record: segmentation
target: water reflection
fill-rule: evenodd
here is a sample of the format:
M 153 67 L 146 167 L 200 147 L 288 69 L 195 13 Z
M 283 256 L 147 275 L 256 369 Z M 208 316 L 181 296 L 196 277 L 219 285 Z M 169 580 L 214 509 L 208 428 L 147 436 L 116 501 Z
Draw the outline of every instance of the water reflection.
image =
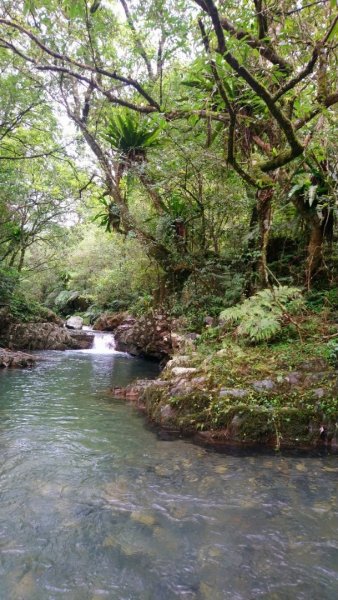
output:
M 181 440 L 163 441 L 144 426 L 143 419 L 123 402 L 113 402 L 105 392 L 110 385 L 123 386 L 135 377 L 155 374 L 156 366 L 124 357 L 71 352 L 67 353 L 46 353 L 46 359 L 33 371 L 9 372 L 0 376 L 0 447 L 1 520 L 0 531 L 0 599 L 40 600 L 66 598 L 70 600 L 116 599 L 169 600 L 176 598 L 201 600 L 306 599 L 335 599 L 338 594 L 337 461 L 335 457 L 316 458 L 254 455 L 246 456 L 214 453 Z

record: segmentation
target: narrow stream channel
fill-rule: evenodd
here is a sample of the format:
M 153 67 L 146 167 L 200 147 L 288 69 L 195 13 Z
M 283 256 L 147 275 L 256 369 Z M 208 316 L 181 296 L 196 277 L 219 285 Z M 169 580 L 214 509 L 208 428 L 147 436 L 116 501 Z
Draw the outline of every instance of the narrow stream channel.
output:
M 76 351 L 42 353 L 43 359 L 33 371 L 0 371 L 0 600 L 7 600 L 135 600 L 172 600 L 176 598 L 193 600 L 336 600 L 338 596 L 338 560 L 337 457 L 293 457 L 235 453 L 217 454 L 183 440 L 163 441 L 145 425 L 144 419 L 125 403 L 112 400 L 107 393 L 108 387 L 123 385 L 138 377 L 153 377 L 157 366 L 119 354 Z

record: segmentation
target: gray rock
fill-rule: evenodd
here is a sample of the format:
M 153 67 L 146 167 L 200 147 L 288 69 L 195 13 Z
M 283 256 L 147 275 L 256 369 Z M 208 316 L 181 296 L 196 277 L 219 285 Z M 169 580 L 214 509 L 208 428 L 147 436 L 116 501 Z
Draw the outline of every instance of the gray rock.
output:
M 77 316 L 73 316 L 66 320 L 66 326 L 68 329 L 81 330 L 83 326 L 83 320 L 81 317 Z
M 220 391 L 219 396 L 222 397 L 243 398 L 247 396 L 248 396 L 250 390 L 238 388 L 222 388 Z
M 204 322 L 207 327 L 213 327 L 215 323 L 215 322 L 214 318 L 210 316 L 206 316 L 204 319 Z
M 177 355 L 172 358 L 172 359 L 168 361 L 165 368 L 166 370 L 170 370 L 175 367 L 182 366 L 186 366 L 190 363 L 191 359 L 191 356 L 187 355 Z
M 260 380 L 252 382 L 252 387 L 257 391 L 268 390 L 266 391 L 273 390 L 276 386 L 275 382 L 271 379 L 263 379 L 265 380 Z
M 77 345 L 76 340 L 73 340 L 68 330 L 53 323 L 17 323 L 12 325 L 9 330 L 7 346 L 12 350 L 62 350 L 81 347 Z
M 310 385 L 313 383 L 319 383 L 325 380 L 326 379 L 332 379 L 335 377 L 334 374 L 326 371 L 321 371 L 313 373 L 307 375 L 304 381 L 305 385 Z
M 175 377 L 179 377 L 192 374 L 197 373 L 197 369 L 196 368 L 182 367 L 175 367 L 172 369 L 172 373 Z
M 309 372 L 318 372 L 327 369 L 327 362 L 323 359 L 317 358 L 319 359 L 313 359 L 302 363 L 299 367 L 301 370 Z
M 130 353 L 135 356 L 154 359 L 160 361 L 168 359 L 173 353 L 173 347 L 171 335 L 171 326 L 170 321 L 161 314 L 154 314 L 141 317 L 136 320 L 130 317 L 117 327 L 114 334 L 117 350 Z
M 93 347 L 94 338 L 94 334 L 92 332 L 81 330 L 72 330 L 70 329 L 67 333 L 72 339 L 75 343 L 77 349 L 89 349 Z
M 168 404 L 167 404 L 163 406 L 162 406 L 160 410 L 161 419 L 162 423 L 169 420 L 173 419 L 175 416 L 175 412 L 172 407 Z
M 300 383 L 302 379 L 302 374 L 296 371 L 295 372 L 291 372 L 287 375 L 284 377 L 284 381 L 292 385 L 296 385 Z
M 321 398 L 325 397 L 326 391 L 325 393 L 325 389 L 321 388 L 316 388 L 318 389 L 313 390 L 313 395 L 314 393 L 315 398 L 321 399 Z
M 202 376 L 200 377 L 194 378 L 190 380 L 191 385 L 195 386 L 199 386 L 205 384 L 206 380 L 206 377 Z

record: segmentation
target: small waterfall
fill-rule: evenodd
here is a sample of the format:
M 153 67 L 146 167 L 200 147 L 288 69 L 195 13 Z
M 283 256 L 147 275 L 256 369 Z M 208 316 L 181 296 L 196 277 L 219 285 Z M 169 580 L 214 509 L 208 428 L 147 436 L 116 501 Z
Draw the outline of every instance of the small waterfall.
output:
M 89 326 L 84 326 L 83 330 L 94 334 L 94 338 L 92 348 L 85 350 L 81 351 L 87 353 L 102 354 L 122 354 L 114 349 L 116 348 L 115 340 L 113 334 L 107 332 L 93 331 Z
M 115 346 L 116 348 L 114 336 L 112 334 L 104 332 L 95 332 L 94 336 L 94 340 L 92 349 L 91 349 L 93 353 L 102 354 L 116 353 Z

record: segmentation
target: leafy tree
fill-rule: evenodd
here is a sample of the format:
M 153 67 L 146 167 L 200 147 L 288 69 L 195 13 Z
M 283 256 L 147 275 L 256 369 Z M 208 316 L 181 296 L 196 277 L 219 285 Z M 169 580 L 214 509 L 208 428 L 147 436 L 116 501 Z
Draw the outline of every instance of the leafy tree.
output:
M 251 277 L 246 289 L 252 292 L 257 285 L 270 286 L 275 276 L 270 272 L 268 256 L 276 211 L 276 223 L 290 200 L 307 231 L 301 235 L 308 254 L 303 269 L 308 288 L 324 266 L 323 243 L 332 241 L 335 214 L 334 143 L 334 106 L 338 101 L 335 85 L 337 18 L 335 2 L 302 3 L 285 0 L 277 6 L 272 0 L 216 2 L 212 0 L 173 0 L 144 2 L 123 0 L 110 3 L 54 0 L 21 0 L 3 6 L 0 18 L 1 52 L 12 61 L 10 71 L 19 79 L 35 82 L 36 87 L 52 100 L 49 109 L 43 104 L 45 115 L 52 114 L 56 102 L 73 123 L 94 156 L 94 165 L 83 147 L 79 146 L 90 174 L 84 184 L 87 194 L 92 190 L 100 207 L 97 221 L 129 238 L 134 236 L 164 274 L 157 297 L 162 298 L 170 291 L 182 289 L 187 281 L 212 260 L 250 255 Z M 331 143 L 322 144 L 323 134 Z M 10 113 L 4 122 L 12 122 Z

